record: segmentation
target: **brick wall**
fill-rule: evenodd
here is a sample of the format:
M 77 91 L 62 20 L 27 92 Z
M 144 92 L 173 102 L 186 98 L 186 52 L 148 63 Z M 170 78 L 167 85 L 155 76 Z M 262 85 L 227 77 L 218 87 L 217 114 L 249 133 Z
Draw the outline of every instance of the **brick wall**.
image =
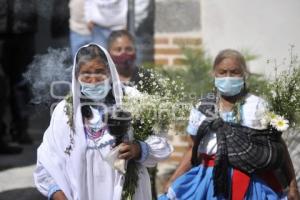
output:
M 182 0 L 155 0 L 155 31 L 154 58 L 156 65 L 173 66 L 180 65 L 184 57 L 181 50 L 181 46 L 186 46 L 194 48 L 200 47 L 202 42 L 201 37 L 201 0 L 188 0 L 190 1 Z
M 201 47 L 202 42 L 201 35 L 200 33 L 195 33 L 193 34 L 156 34 L 155 37 L 155 41 L 154 50 L 155 54 L 154 56 L 155 64 L 157 65 L 168 66 L 168 67 L 181 65 L 184 58 L 184 56 L 182 52 L 182 48 L 185 47 L 193 48 L 197 48 Z

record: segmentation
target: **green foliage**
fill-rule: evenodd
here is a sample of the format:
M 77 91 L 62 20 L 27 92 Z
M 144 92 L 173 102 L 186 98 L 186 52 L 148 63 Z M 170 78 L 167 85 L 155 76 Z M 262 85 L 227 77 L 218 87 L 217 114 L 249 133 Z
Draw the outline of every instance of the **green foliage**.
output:
M 68 121 L 67 122 L 69 126 L 73 129 L 74 129 L 73 122 L 73 97 L 71 93 L 69 94 L 65 97 L 66 104 L 64 110 L 65 108 L 65 112 L 68 117 Z
M 275 62 L 275 76 L 274 80 L 270 80 L 267 85 L 267 89 L 264 94 L 268 100 L 273 111 L 278 114 L 283 116 L 288 119 L 291 125 L 295 125 L 295 124 L 299 123 L 300 115 L 299 110 L 300 112 L 300 63 L 297 56 L 293 55 L 293 47 L 291 47 L 290 52 L 291 56 L 289 61 L 288 66 L 284 66 L 284 71 L 278 73 L 278 67 Z
M 185 96 L 187 101 L 194 100 L 203 94 L 207 93 L 213 89 L 213 80 L 210 72 L 212 68 L 211 59 L 206 55 L 202 49 L 183 48 L 183 51 L 185 58 L 183 61 L 183 66 L 180 68 L 171 69 L 157 68 L 161 73 L 167 76 L 172 80 L 175 80 L 178 84 L 182 84 L 184 87 Z
M 268 88 L 267 88 L 268 83 L 266 79 L 265 79 L 263 75 L 257 74 L 252 74 L 247 78 L 246 83 L 247 87 L 250 93 L 257 94 L 255 95 L 261 96 L 259 95 L 267 93 Z
M 197 96 L 199 96 L 208 92 L 212 90 L 213 88 L 213 80 L 211 72 L 212 72 L 212 60 L 208 57 L 206 55 L 202 49 L 184 49 L 184 53 L 186 58 L 186 62 L 185 63 L 187 67 L 186 73 L 184 75 L 187 91 L 189 93 L 193 93 Z
M 241 51 L 241 53 L 244 57 L 247 62 L 258 59 L 260 57 L 259 55 L 252 52 L 248 49 L 241 49 L 240 53 Z
M 126 170 L 125 180 L 124 182 L 122 194 L 122 200 L 133 200 L 133 195 L 134 197 L 136 186 L 137 188 L 138 180 L 138 165 L 140 165 L 133 160 L 129 160 L 128 163 Z

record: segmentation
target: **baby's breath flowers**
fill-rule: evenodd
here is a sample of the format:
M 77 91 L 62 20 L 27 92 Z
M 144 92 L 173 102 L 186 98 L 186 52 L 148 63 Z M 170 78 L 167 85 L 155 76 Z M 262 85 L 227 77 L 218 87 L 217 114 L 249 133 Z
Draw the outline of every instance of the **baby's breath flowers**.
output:
M 187 122 L 189 111 L 191 107 L 189 103 L 184 103 L 184 86 L 169 78 L 157 73 L 153 70 L 149 70 L 147 74 L 140 73 L 139 76 L 141 79 L 135 87 L 139 90 L 139 93 L 133 91 L 128 93 L 124 96 L 122 108 L 131 113 L 132 117 L 133 135 L 134 139 L 142 141 L 146 140 L 149 135 L 156 134 L 161 135 L 166 134 L 172 125 L 185 124 L 182 122 Z M 137 162 L 129 162 L 128 165 L 125 177 L 122 199 L 132 199 L 138 180 L 137 170 L 138 172 Z
M 267 112 L 261 122 L 263 124 L 269 125 L 277 130 L 282 132 L 286 132 L 289 128 L 295 126 L 299 122 L 300 96 L 300 87 L 299 89 L 300 81 L 300 66 L 299 61 L 297 56 L 293 55 L 293 45 L 290 50 L 291 57 L 288 65 L 286 70 L 278 73 L 278 67 L 275 61 L 275 76 L 274 80 L 270 80 L 267 85 L 267 91 L 265 94 L 270 104 L 270 110 L 273 112 Z
M 290 52 L 291 56 L 289 61 L 288 59 L 288 65 L 285 70 L 279 73 L 277 70 L 279 67 L 275 62 L 275 76 L 274 80 L 270 80 L 267 86 L 267 91 L 266 96 L 270 104 L 271 110 L 290 121 L 289 125 L 293 126 L 299 124 L 300 120 L 300 63 L 298 57 L 293 54 L 293 46 L 291 46 Z
M 139 93 L 141 94 L 128 95 L 124 97 L 124 102 L 123 108 L 132 113 L 133 119 L 133 124 L 135 139 L 140 139 L 144 140 L 150 134 L 161 134 L 166 133 L 171 126 L 175 123 L 180 123 L 187 120 L 189 111 L 191 106 L 190 103 L 184 103 L 184 87 L 175 81 L 161 75 L 157 73 L 150 69 L 150 74 L 149 78 L 153 81 L 144 80 L 139 82 L 139 88 L 145 88 L 143 87 L 151 88 L 152 93 L 150 94 L 145 92 Z M 143 76 L 142 74 L 139 76 Z

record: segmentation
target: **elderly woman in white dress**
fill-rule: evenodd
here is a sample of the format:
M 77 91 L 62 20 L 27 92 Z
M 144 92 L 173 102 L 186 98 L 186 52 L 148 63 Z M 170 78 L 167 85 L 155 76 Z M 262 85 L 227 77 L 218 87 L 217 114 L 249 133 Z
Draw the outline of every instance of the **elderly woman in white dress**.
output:
M 125 177 L 124 172 L 110 164 L 106 158 L 111 153 L 115 146 L 116 137 L 111 135 L 103 117 L 106 112 L 122 105 L 122 100 L 123 94 L 135 92 L 132 88 L 122 86 L 119 79 L 115 66 L 106 50 L 103 48 L 94 44 L 90 44 L 79 49 L 75 58 L 72 77 L 72 96 L 60 102 L 56 107 L 52 115 L 50 124 L 44 135 L 43 141 L 38 149 L 37 162 L 37 166 L 34 175 L 35 183 L 39 191 L 50 199 L 59 200 L 65 199 L 72 200 L 120 200 L 122 197 L 122 193 Z M 149 176 L 146 167 L 152 167 L 158 162 L 167 158 L 172 153 L 172 148 L 167 142 L 165 138 L 156 136 L 150 136 L 144 141 L 132 141 L 122 142 L 118 147 L 117 155 L 118 159 L 133 160 L 138 163 L 138 181 L 133 198 L 151 200 L 151 189 Z

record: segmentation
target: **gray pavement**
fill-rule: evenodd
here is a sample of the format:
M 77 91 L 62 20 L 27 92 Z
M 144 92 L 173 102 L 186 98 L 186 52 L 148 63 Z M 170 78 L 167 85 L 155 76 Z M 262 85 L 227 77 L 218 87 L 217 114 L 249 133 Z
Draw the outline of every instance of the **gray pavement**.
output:
M 23 151 L 21 154 L 13 155 L 0 155 L 0 200 L 46 200 L 47 198 L 42 196 L 37 190 L 34 185 L 33 176 L 33 172 L 35 167 L 36 159 L 36 152 L 37 148 L 42 140 L 43 133 L 47 127 L 49 120 L 49 114 L 48 110 L 38 109 L 33 109 L 30 121 L 30 126 L 28 132 L 34 141 L 33 145 L 20 145 L 23 147 Z

